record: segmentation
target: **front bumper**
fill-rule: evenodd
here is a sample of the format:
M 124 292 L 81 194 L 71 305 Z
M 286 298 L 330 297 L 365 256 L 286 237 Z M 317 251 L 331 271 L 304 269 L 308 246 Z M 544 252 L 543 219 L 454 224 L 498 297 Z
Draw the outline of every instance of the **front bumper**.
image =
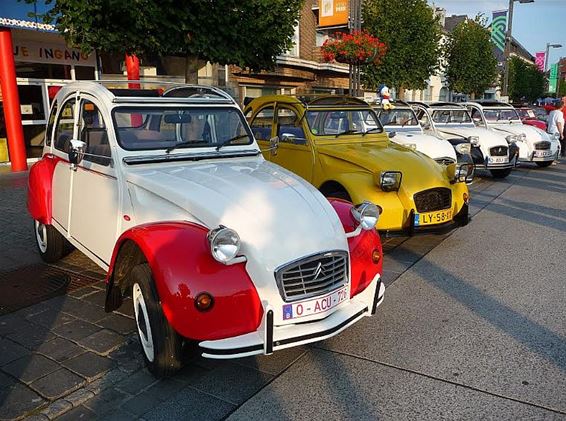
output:
M 557 150 L 556 152 L 551 154 L 552 155 L 541 157 L 536 157 L 535 155 L 536 151 L 533 151 L 530 156 L 530 159 L 522 160 L 522 162 L 545 162 L 557 160 L 559 156 L 559 151 Z
M 364 317 L 373 315 L 377 307 L 383 302 L 385 288 L 378 273 L 375 278 L 365 290 L 341 305 L 332 313 L 325 318 L 316 321 L 275 326 L 273 320 L 273 310 L 269 305 L 265 305 L 264 320 L 258 331 L 231 338 L 199 342 L 199 346 L 203 357 L 214 359 L 231 359 L 263 354 L 268 355 L 276 351 L 326 339 L 336 335 Z
M 415 212 L 413 209 L 409 214 L 410 225 L 406 229 L 395 231 L 386 231 L 382 233 L 387 237 L 396 237 L 420 235 L 431 234 L 436 234 L 438 235 L 447 233 L 459 227 L 467 225 L 471 219 L 469 215 L 469 205 L 465 203 L 459 213 L 455 215 L 451 221 L 442 224 L 419 226 L 420 227 L 415 226 L 414 217 Z

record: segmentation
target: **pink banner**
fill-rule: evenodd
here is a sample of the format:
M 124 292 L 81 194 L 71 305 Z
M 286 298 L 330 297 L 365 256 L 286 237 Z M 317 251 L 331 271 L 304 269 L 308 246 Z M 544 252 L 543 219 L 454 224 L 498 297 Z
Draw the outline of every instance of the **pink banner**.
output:
M 537 52 L 536 54 L 536 58 L 535 63 L 539 70 L 543 72 L 544 72 L 545 62 L 545 52 Z

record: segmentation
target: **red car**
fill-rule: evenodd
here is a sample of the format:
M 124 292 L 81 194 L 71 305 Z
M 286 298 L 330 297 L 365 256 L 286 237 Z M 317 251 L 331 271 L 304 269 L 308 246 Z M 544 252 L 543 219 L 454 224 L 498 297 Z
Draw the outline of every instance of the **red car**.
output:
M 544 121 L 537 118 L 537 115 L 533 109 L 526 107 L 515 107 L 523 123 L 529 125 L 534 126 L 541 129 L 541 130 L 546 131 L 547 127 L 547 123 Z

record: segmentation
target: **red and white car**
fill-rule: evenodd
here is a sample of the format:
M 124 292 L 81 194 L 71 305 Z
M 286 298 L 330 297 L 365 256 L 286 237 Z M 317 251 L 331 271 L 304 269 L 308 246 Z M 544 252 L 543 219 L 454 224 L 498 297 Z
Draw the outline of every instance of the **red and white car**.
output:
M 204 357 L 221 359 L 263 354 L 331 337 L 366 316 L 372 315 L 383 299 L 385 288 L 381 281 L 382 247 L 374 227 L 380 214 L 377 206 L 367 202 L 355 207 L 344 201 L 324 198 L 313 186 L 288 171 L 265 160 L 237 104 L 225 93 L 215 88 L 183 85 L 164 90 L 150 89 L 109 89 L 97 82 L 76 82 L 63 87 L 55 98 L 49 119 L 43 156 L 30 170 L 28 208 L 33 218 L 38 251 L 47 263 L 61 258 L 74 246 L 107 271 L 107 312 L 117 308 L 125 296 L 132 297 L 138 333 L 146 363 L 154 375 L 169 375 L 182 366 L 181 352 L 184 344 L 195 341 Z

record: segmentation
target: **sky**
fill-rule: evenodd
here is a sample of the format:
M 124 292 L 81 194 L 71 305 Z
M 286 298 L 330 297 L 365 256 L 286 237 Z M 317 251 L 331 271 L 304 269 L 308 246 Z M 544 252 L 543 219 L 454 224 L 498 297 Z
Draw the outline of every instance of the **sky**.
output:
M 536 52 L 545 51 L 547 43 L 564 45 L 562 48 L 550 48 L 549 53 L 549 65 L 556 62 L 562 57 L 566 57 L 566 0 L 534 0 L 534 3 L 520 3 L 515 0 L 514 7 L 512 29 L 512 35 L 520 43 L 534 56 Z M 507 10 L 509 6 L 509 0 L 428 0 L 429 4 L 444 8 L 447 16 L 465 14 L 473 18 L 479 13 L 483 13 L 491 22 L 491 15 L 493 11 L 502 10 Z

